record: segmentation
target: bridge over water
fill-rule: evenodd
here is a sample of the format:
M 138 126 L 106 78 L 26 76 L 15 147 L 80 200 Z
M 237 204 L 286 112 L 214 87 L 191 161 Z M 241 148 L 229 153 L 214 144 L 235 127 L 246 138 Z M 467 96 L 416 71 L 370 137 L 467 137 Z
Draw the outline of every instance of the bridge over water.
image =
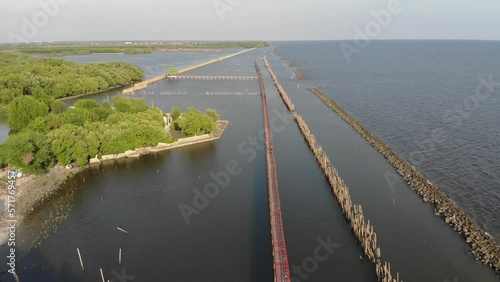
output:
M 224 56 L 220 58 L 211 60 L 207 62 L 199 64 L 179 70 L 176 76 L 180 74 L 184 73 L 212 64 L 217 63 L 222 61 L 239 55 L 257 49 L 252 47 L 251 49 L 247 49 L 230 55 Z M 147 88 L 148 85 L 164 79 L 171 76 L 170 74 L 165 74 L 134 84 L 134 86 L 123 90 L 123 94 L 130 94 L 136 91 L 141 90 Z
M 255 67 L 257 71 L 260 85 L 263 106 L 266 152 L 266 159 L 268 179 L 268 186 L 271 228 L 272 241 L 273 251 L 273 257 L 274 279 L 275 282 L 291 282 L 289 265 L 284 233 L 281 210 L 277 177 L 276 164 L 273 147 L 272 139 L 272 135 L 268 111 L 267 98 L 261 71 L 258 65 L 257 61 L 255 61 Z
M 259 78 L 256 76 L 245 76 L 225 75 L 169 75 L 168 74 L 167 79 L 185 79 L 206 80 L 256 80 Z

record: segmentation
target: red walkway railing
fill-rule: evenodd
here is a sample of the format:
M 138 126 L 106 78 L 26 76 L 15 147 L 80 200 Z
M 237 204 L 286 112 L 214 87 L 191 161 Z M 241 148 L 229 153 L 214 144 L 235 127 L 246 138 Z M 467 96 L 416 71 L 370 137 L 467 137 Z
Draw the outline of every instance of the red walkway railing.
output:
M 271 226 L 271 230 L 273 251 L 274 275 L 274 282 L 290 282 L 291 280 L 287 253 L 283 227 L 277 178 L 276 165 L 273 148 L 271 127 L 270 126 L 267 101 L 266 93 L 261 71 L 256 60 L 255 65 L 258 74 L 262 96 L 264 119 L 264 124 L 266 140 L 266 157 L 268 181 L 269 199 Z

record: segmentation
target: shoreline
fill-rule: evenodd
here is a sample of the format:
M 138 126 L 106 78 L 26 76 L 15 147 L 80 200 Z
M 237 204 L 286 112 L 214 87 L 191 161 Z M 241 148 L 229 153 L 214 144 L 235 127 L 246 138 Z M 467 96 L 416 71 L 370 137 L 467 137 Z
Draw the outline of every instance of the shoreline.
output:
M 85 168 L 76 167 L 71 169 L 67 169 L 61 165 L 58 164 L 52 168 L 46 173 L 42 175 L 27 175 L 16 180 L 15 208 L 16 222 L 17 220 L 16 229 L 20 226 L 24 220 L 31 212 L 35 211 L 38 206 L 42 204 L 53 196 L 60 190 L 63 183 Z M 4 212 L 0 218 L 0 245 L 3 246 L 6 242 L 8 238 L 7 225 L 7 212 Z M 7 196 L 7 189 L 2 189 L 0 196 L 1 199 L 5 200 Z
M 373 135 L 358 121 L 340 107 L 329 97 L 317 89 L 313 88 L 307 89 L 312 93 L 329 108 L 337 114 L 359 134 L 376 150 L 383 155 L 390 165 L 394 167 L 409 187 L 422 197 L 422 201 L 431 203 L 435 208 L 435 215 L 441 218 L 458 233 L 463 236 L 466 242 L 471 248 L 470 254 L 477 260 L 488 266 L 500 274 L 500 247 L 493 238 L 487 235 L 485 231 L 464 212 L 445 194 L 429 181 L 405 159 L 399 155 L 377 137 Z
M 70 178 L 83 171 L 92 165 L 123 158 L 139 158 L 140 156 L 192 145 L 219 140 L 230 122 L 226 120 L 218 120 L 216 129 L 212 132 L 208 134 L 193 137 L 181 138 L 174 142 L 169 144 L 160 143 L 156 146 L 143 147 L 120 154 L 103 156 L 92 163 L 92 158 L 87 165 L 80 167 L 75 167 L 68 169 L 59 164 L 50 169 L 47 173 L 40 175 L 27 175 L 16 180 L 16 196 L 15 211 L 17 223 L 15 228 L 19 228 L 27 216 L 36 211 L 37 207 L 51 198 L 60 191 L 62 185 Z M 7 227 L 8 223 L 7 212 L 4 212 L 0 218 L 0 246 L 4 246 L 7 241 L 8 237 Z M 7 189 L 0 189 L 0 197 L 7 205 Z
M 68 100 L 76 98 L 79 98 L 87 96 L 99 94 L 105 92 L 116 89 L 128 86 L 126 85 L 115 85 L 117 86 L 113 86 L 106 89 L 100 90 L 93 92 L 86 93 L 82 94 L 80 94 L 73 96 L 69 96 L 56 99 L 61 101 Z M 131 81 L 130 84 L 132 84 L 138 81 Z
M 172 143 L 159 143 L 155 146 L 150 146 L 146 147 L 138 148 L 134 150 L 129 150 L 125 152 L 117 154 L 105 155 L 101 156 L 101 158 L 91 158 L 88 165 L 92 165 L 114 160 L 126 158 L 138 158 L 143 155 L 161 152 L 174 149 L 197 144 L 202 143 L 219 140 L 222 136 L 230 121 L 224 120 L 217 121 L 216 129 L 212 133 L 192 137 L 180 138 Z

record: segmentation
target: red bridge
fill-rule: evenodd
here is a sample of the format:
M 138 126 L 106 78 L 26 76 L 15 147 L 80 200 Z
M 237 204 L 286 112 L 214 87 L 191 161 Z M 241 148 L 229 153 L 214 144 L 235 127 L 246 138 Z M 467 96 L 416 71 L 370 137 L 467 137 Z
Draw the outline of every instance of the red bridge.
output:
M 274 282 L 290 282 L 291 280 L 283 227 L 281 211 L 278 185 L 275 159 L 273 150 L 272 135 L 269 119 L 267 100 L 266 93 L 261 72 L 256 59 L 255 65 L 258 75 L 262 96 L 266 142 L 266 158 L 268 179 L 269 201 L 270 211 L 271 229 L 273 252 Z

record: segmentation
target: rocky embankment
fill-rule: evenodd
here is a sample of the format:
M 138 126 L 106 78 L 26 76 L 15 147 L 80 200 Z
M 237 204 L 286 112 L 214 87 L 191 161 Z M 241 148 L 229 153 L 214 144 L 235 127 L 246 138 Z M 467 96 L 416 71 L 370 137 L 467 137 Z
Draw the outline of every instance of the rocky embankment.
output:
M 277 52 L 276 47 L 273 51 L 277 59 L 282 60 L 280 61 L 284 61 L 289 65 L 287 66 L 291 67 L 294 72 L 299 79 L 305 79 L 305 77 L 301 72 L 294 64 L 293 62 L 289 60 L 286 60 Z
M 355 130 L 370 144 L 385 157 L 390 164 L 394 167 L 410 187 L 418 193 L 422 197 L 425 202 L 429 202 L 435 205 L 435 214 L 443 218 L 447 224 L 448 224 L 465 237 L 466 242 L 470 245 L 472 253 L 476 259 L 491 267 L 498 273 L 500 273 L 500 246 L 466 214 L 451 200 L 435 186 L 431 183 L 423 176 L 405 159 L 396 154 L 389 146 L 373 135 L 358 121 L 351 116 L 336 104 L 333 100 L 317 89 L 308 89 L 315 95 L 326 105 L 335 112 Z
M 16 180 L 15 187 L 15 219 L 20 223 L 38 206 L 42 204 L 54 195 L 65 181 L 80 171 L 80 168 L 67 169 L 60 165 L 58 165 L 50 169 L 48 173 L 41 175 L 26 175 Z M 6 241 L 8 213 L 4 213 L 0 219 L 0 243 L 2 244 Z M 7 189 L 1 189 L 2 193 L 0 196 L 7 204 Z

